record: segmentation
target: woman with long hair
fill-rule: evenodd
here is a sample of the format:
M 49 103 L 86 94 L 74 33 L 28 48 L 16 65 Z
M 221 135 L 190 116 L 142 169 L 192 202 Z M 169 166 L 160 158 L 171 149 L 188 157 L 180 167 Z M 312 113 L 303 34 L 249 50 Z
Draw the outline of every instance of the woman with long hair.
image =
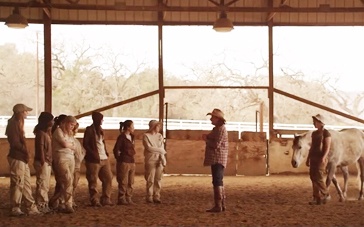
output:
M 111 206 L 115 205 L 111 202 L 112 182 L 113 174 L 111 168 L 109 157 L 104 139 L 104 134 L 102 129 L 103 115 L 99 112 L 93 112 L 92 115 L 93 124 L 87 127 L 84 134 L 83 145 L 86 151 L 85 159 L 86 167 L 86 179 L 87 177 L 91 205 L 96 207 L 105 206 Z M 100 197 L 97 185 L 98 178 L 102 183 L 102 194 Z
M 30 171 L 28 163 L 30 158 L 30 153 L 27 147 L 24 128 L 24 120 L 32 109 L 23 104 L 16 104 L 13 108 L 13 115 L 8 121 L 5 134 L 6 134 L 10 147 L 9 153 L 7 157 L 10 168 L 10 193 L 11 215 L 14 216 L 20 216 L 26 214 L 21 209 L 21 204 L 24 202 L 26 209 L 27 215 L 40 214 L 35 203 L 35 201 L 32 195 L 32 190 L 30 180 Z
M 127 120 L 124 122 L 120 122 L 120 134 L 118 137 L 113 150 L 115 159 L 117 160 L 116 170 L 118 186 L 118 205 L 131 205 L 135 203 L 132 200 L 133 189 L 135 172 L 135 159 L 134 157 L 136 153 L 135 151 L 134 128 L 134 124 L 132 120 Z
M 52 139 L 52 169 L 56 183 L 53 194 L 49 201 L 49 207 L 54 210 L 57 210 L 60 202 L 59 200 L 60 198 L 60 183 L 55 162 L 57 155 L 57 153 L 54 147 L 54 143 Z M 54 123 L 51 129 L 51 134 L 53 135 L 57 128 L 59 128 L 64 119 L 68 116 L 64 114 L 60 114 L 60 115 L 54 118 Z
M 38 209 L 40 211 L 43 213 L 47 213 L 51 212 L 48 205 L 49 201 L 48 195 L 52 164 L 52 153 L 51 132 L 51 128 L 53 124 L 53 115 L 48 112 L 42 112 L 38 118 L 38 124 L 34 127 L 35 141 L 35 152 L 34 161 L 33 165 L 36 172 L 36 189 L 35 198 Z
M 60 186 L 60 193 L 61 201 L 64 203 L 60 205 L 59 210 L 65 213 L 74 213 L 73 204 L 73 180 L 74 168 L 75 164 L 74 155 L 76 148 L 73 137 L 73 129 L 77 123 L 76 117 L 71 116 L 67 116 L 62 122 L 58 128 L 54 131 L 52 139 L 53 145 L 56 155 L 54 164 L 57 171 L 58 179 Z

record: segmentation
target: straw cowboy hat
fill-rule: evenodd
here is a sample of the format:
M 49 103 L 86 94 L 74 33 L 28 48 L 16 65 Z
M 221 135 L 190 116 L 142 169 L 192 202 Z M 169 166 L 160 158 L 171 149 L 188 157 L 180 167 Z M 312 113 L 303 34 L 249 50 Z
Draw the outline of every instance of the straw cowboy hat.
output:
M 322 123 L 322 124 L 326 124 L 324 122 L 324 117 L 322 115 L 318 114 L 314 116 L 312 116 L 313 119 L 318 121 Z
M 207 113 L 207 115 L 215 116 L 216 117 L 221 119 L 225 122 L 226 120 L 224 118 L 224 114 L 220 109 L 216 109 L 215 107 L 211 113 Z
M 149 130 L 147 131 L 151 131 L 158 125 L 162 126 L 161 122 L 160 122 L 156 120 L 151 120 L 148 125 L 149 125 Z

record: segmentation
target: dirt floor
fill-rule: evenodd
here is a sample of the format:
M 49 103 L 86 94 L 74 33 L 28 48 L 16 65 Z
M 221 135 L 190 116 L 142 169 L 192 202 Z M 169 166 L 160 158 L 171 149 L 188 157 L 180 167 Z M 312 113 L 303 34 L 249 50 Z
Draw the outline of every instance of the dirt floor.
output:
M 144 190 L 145 182 L 142 176 L 136 176 L 134 196 L 135 205 L 129 206 L 119 206 L 95 208 L 89 206 L 87 184 L 84 176 L 81 177 L 80 186 L 75 200 L 79 206 L 74 214 L 55 213 L 39 216 L 9 217 L 9 178 L 0 178 L 0 219 L 0 226 L 364 226 L 364 201 L 357 201 L 358 191 L 356 177 L 350 176 L 348 199 L 346 202 L 338 202 L 338 197 L 332 185 L 330 189 L 333 198 L 327 205 L 313 206 L 307 204 L 311 199 L 311 185 L 308 175 L 298 175 L 243 176 L 227 176 L 224 181 L 227 197 L 227 211 L 220 213 L 207 213 L 204 209 L 211 208 L 213 199 L 210 176 L 167 176 L 163 177 L 162 204 L 146 204 Z M 116 203 L 117 185 L 114 178 L 114 185 L 113 198 Z M 35 180 L 33 176 L 31 181 L 35 186 Z M 342 176 L 338 178 L 342 183 Z

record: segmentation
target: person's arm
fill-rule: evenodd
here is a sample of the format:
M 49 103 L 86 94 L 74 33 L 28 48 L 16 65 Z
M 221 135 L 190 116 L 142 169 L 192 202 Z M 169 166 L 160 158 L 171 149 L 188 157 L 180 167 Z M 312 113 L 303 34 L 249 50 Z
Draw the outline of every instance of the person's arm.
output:
M 223 140 L 224 135 L 225 131 L 223 127 L 215 127 L 211 132 L 211 133 L 207 135 L 207 138 L 206 143 L 209 148 L 215 149 L 219 148 L 221 143 Z
M 9 122 L 10 125 L 7 126 L 6 132 L 7 138 L 11 148 L 15 149 L 16 150 L 21 151 L 27 153 L 25 144 L 23 144 L 20 138 L 20 132 L 17 125 L 12 122 Z
M 327 160 L 329 152 L 331 148 L 331 143 L 332 139 L 330 134 L 328 134 L 328 136 L 324 138 L 323 154 L 322 161 L 323 162 L 325 162 Z
M 143 145 L 146 150 L 152 153 L 159 153 L 164 154 L 166 153 L 163 147 L 157 147 L 153 146 L 153 145 L 150 140 L 147 134 L 144 134 L 143 139 Z
M 311 136 L 311 144 L 308 155 L 306 161 L 306 166 L 309 167 L 310 165 L 310 161 L 312 150 L 312 134 Z
M 57 128 L 55 131 L 53 136 L 56 141 L 64 148 L 69 148 L 73 150 L 77 149 L 75 148 L 75 144 L 70 142 L 67 142 L 64 136 L 63 135 L 62 130 L 61 128 Z
M 120 155 L 120 149 L 122 145 L 122 140 L 121 135 L 119 135 L 113 149 L 113 151 L 115 159 L 119 159 L 118 158 Z
M 45 151 L 44 146 L 45 148 L 46 139 L 45 135 L 42 133 L 40 133 L 39 140 L 37 144 L 35 145 L 37 146 L 36 149 L 38 149 L 39 153 L 39 156 L 40 160 L 39 160 L 42 166 L 44 165 L 45 161 Z
M 306 160 L 306 166 L 309 167 L 310 165 L 311 149 L 310 147 L 309 152 L 309 153 Z
M 91 140 L 91 134 L 92 130 L 90 126 L 86 127 L 86 129 L 84 133 L 83 142 L 83 147 L 85 148 L 86 152 L 88 152 L 92 150 L 91 146 L 90 148 Z

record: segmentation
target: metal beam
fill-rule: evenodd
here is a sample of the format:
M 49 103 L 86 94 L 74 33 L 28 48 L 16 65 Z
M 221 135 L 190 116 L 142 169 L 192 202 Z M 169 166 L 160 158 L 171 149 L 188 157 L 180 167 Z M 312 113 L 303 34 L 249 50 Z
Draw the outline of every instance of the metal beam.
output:
M 51 9 L 66 10 L 93 10 L 116 11 L 125 11 L 156 12 L 160 11 L 177 12 L 215 12 L 225 10 L 229 12 L 254 13 L 357 13 L 364 12 L 364 7 L 296 7 L 272 7 L 274 8 L 266 7 L 229 7 L 225 6 L 211 7 L 195 7 L 173 6 L 160 5 L 154 6 L 127 6 L 123 7 L 111 5 L 80 4 L 51 4 Z M 9 7 L 32 8 L 49 8 L 49 4 L 39 3 L 30 5 L 27 3 L 0 2 L 0 7 Z

